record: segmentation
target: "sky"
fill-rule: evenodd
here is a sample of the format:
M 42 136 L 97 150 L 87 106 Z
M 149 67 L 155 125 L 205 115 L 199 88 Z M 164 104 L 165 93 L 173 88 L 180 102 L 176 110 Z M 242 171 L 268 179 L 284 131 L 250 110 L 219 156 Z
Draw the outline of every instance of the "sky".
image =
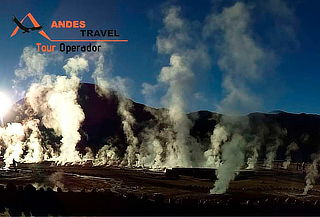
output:
M 154 94 L 153 100 L 149 100 L 142 92 L 144 83 L 156 86 L 159 82 L 159 76 L 162 68 L 169 65 L 172 53 L 162 52 L 158 43 L 159 38 L 172 34 L 164 26 L 165 10 L 173 6 L 179 9 L 179 17 L 189 25 L 183 33 L 193 40 L 181 46 L 186 47 L 186 52 L 195 48 L 197 43 L 203 47 L 199 51 L 208 56 L 206 63 L 192 61 L 192 83 L 186 111 L 204 110 L 217 111 L 246 107 L 243 111 L 247 112 L 280 110 L 297 113 L 320 113 L 320 100 L 318 96 L 320 91 L 320 35 L 319 16 L 320 2 L 316 0 L 303 1 L 296 0 L 236 1 L 210 0 L 159 1 L 153 0 L 106 0 L 30 1 L 1 0 L 0 16 L 0 90 L 10 95 L 14 100 L 18 100 L 28 88 L 29 82 L 21 82 L 18 87 L 14 87 L 15 72 L 20 66 L 23 49 L 28 46 L 35 47 L 35 43 L 52 44 L 35 32 L 22 34 L 21 31 L 11 39 L 10 34 L 16 26 L 11 20 L 13 15 L 20 19 L 30 12 L 43 27 L 46 33 L 55 39 L 79 38 L 79 31 L 67 29 L 50 29 L 52 20 L 85 20 L 89 29 L 117 29 L 122 39 L 129 39 L 124 43 L 110 43 L 113 51 L 106 56 L 111 63 L 110 72 L 113 76 L 120 76 L 128 79 L 128 94 L 134 101 L 157 107 L 161 106 L 161 99 L 166 92 L 166 84 L 161 83 L 162 89 Z M 45 68 L 46 73 L 63 74 L 62 66 L 66 63 L 67 58 L 78 54 L 74 53 L 70 55 L 64 55 L 62 61 L 50 64 Z M 82 75 L 82 82 L 94 83 L 89 72 Z M 229 18 L 236 17 L 231 24 Z M 30 25 L 27 20 L 26 25 Z

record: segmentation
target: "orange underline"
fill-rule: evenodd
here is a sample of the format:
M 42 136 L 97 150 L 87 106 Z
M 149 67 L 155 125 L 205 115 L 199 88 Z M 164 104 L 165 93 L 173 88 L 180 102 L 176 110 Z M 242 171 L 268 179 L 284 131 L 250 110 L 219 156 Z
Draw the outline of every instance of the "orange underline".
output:
M 66 40 L 58 40 L 50 39 L 50 41 L 55 42 L 128 42 L 128 40 L 72 40 L 74 39 Z

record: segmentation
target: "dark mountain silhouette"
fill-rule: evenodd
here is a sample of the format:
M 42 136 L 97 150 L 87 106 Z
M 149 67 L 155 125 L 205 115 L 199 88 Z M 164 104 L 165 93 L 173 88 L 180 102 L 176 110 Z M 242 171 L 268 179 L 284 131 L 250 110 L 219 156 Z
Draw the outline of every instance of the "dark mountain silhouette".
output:
M 285 159 L 285 154 L 286 148 L 290 143 L 294 141 L 299 145 L 300 149 L 293 154 L 293 161 L 310 161 L 310 155 L 318 151 L 320 146 L 320 116 L 311 114 L 294 114 L 280 111 L 269 113 L 252 113 L 248 115 L 249 125 L 248 135 L 255 135 L 262 131 L 263 138 L 261 152 L 260 156 L 264 156 L 266 147 L 265 146 L 273 142 L 276 133 L 275 129 L 284 128 L 288 131 L 286 136 L 279 136 L 284 143 L 278 149 L 277 159 L 281 160 Z M 115 92 L 111 92 L 110 96 L 106 98 L 98 95 L 95 90 L 95 85 L 84 83 L 80 86 L 78 93 L 78 101 L 85 113 L 85 119 L 81 127 L 80 132 L 82 137 L 77 147 L 82 152 L 86 147 L 90 147 L 95 153 L 108 142 L 118 147 L 119 153 L 117 154 L 123 155 L 126 149 L 127 144 L 122 127 L 121 119 L 117 112 L 119 100 Z M 210 143 L 210 136 L 216 124 L 223 116 L 219 114 L 208 111 L 196 111 L 187 115 L 194 123 L 190 133 L 202 145 L 204 149 L 208 147 Z M 136 120 L 136 122 L 133 128 L 135 133 L 138 137 L 146 126 L 154 124 L 157 119 L 153 115 L 167 110 L 164 109 L 157 109 L 148 107 L 142 104 L 138 103 L 132 101 L 133 105 L 131 111 Z M 6 122 L 21 121 L 30 115 L 28 107 L 22 99 L 16 105 L 13 110 L 7 118 Z M 41 131 L 45 138 L 50 140 L 50 144 L 56 144 L 58 147 L 60 138 L 55 135 L 52 129 L 47 129 L 41 125 Z

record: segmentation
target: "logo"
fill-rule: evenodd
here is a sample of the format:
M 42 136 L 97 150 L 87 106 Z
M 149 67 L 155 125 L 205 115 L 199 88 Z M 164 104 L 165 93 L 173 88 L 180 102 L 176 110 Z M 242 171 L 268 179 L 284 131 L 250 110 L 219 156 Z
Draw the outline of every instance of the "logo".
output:
M 17 33 L 19 29 L 23 30 L 23 33 L 30 33 L 30 31 L 41 30 L 37 32 L 47 39 L 50 40 L 50 38 L 42 29 L 42 27 L 33 16 L 31 13 L 28 13 L 20 22 L 14 15 L 13 20 L 13 22 L 16 23 L 17 27 L 15 28 L 10 36 L 11 37 L 15 36 Z M 33 25 L 34 26 L 30 28 L 26 27 L 22 24 L 26 18 L 29 18 L 31 22 Z
M 24 31 L 21 33 L 28 33 L 36 31 L 43 37 L 52 42 L 66 42 L 58 44 L 59 50 L 67 54 L 71 52 L 99 52 L 101 48 L 101 45 L 95 44 L 89 44 L 85 45 L 81 44 L 75 45 L 64 44 L 70 42 L 77 42 L 81 43 L 88 42 L 128 42 L 128 39 L 118 39 L 120 35 L 117 29 L 87 29 L 87 24 L 85 20 L 53 20 L 49 26 L 53 29 L 79 29 L 79 37 L 80 39 L 51 39 L 31 13 L 28 13 L 23 19 L 19 21 L 14 15 L 13 22 L 17 25 L 13 31 L 10 36 L 10 39 L 17 34 L 19 30 Z M 54 52 L 58 45 L 50 44 L 45 45 L 41 43 L 35 43 L 39 52 Z M 27 17 L 33 25 L 32 27 L 28 27 L 23 24 Z

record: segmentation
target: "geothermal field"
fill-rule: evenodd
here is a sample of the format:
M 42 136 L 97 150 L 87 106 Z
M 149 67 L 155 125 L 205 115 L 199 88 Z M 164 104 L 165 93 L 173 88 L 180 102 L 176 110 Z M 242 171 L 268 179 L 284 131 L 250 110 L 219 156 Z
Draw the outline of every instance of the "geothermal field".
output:
M 4 196 L 0 201 L 0 207 L 3 214 L 18 215 L 22 214 L 29 215 L 277 215 L 294 215 L 317 214 L 319 209 L 320 189 L 318 185 L 318 164 L 320 160 L 317 147 L 320 142 L 320 116 L 311 114 L 296 114 L 279 111 L 268 113 L 251 113 L 247 115 L 225 115 L 208 111 L 184 112 L 182 100 L 170 102 L 167 108 L 155 108 L 132 101 L 125 92 L 112 87 L 105 78 L 96 79 L 98 84 L 80 83 L 79 73 L 87 66 L 86 55 L 69 58 L 64 68 L 66 76 L 43 75 L 40 81 L 32 83 L 24 98 L 2 111 L 0 134 L 1 151 L 0 190 Z M 172 89 L 172 101 L 181 90 Z
M 100 95 L 95 84 L 78 83 L 77 89 L 67 89 L 55 86 L 60 82 L 44 86 L 38 86 L 34 96 L 30 91 L 24 100 L 19 101 L 6 116 L 1 131 L 2 154 L 0 176 L 0 190 L 5 196 L 0 201 L 1 212 L 13 215 L 27 214 L 38 215 L 214 215 L 313 215 L 318 213 L 320 206 L 320 187 L 318 183 L 318 157 L 314 154 L 319 140 L 318 134 L 313 129 L 320 128 L 320 117 L 316 115 L 292 114 L 279 111 L 272 113 L 253 113 L 246 116 L 232 117 L 206 111 L 191 113 L 178 117 L 193 123 L 189 130 L 190 134 L 184 134 L 183 128 L 178 128 L 176 133 L 168 119 L 170 111 L 166 109 L 157 109 L 136 103 L 114 92 L 109 92 L 107 97 Z M 59 98 L 52 102 L 41 99 L 61 96 L 65 103 L 57 104 Z M 178 132 L 183 133 L 180 139 Z

